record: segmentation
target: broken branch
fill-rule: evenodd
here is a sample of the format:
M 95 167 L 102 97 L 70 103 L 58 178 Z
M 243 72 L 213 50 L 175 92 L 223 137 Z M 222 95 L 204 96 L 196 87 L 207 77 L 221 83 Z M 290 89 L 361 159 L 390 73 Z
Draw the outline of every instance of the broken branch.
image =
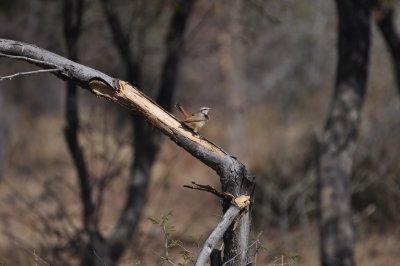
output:
M 227 199 L 227 195 L 225 195 L 214 188 L 212 186 L 208 185 L 202 185 L 195 182 L 190 182 L 194 185 L 193 186 L 185 185 L 183 187 L 195 190 L 203 191 L 208 192 L 215 195 L 221 199 Z
M 184 128 L 179 120 L 169 113 L 131 84 L 111 77 L 99 71 L 77 63 L 33 45 L 6 39 L 0 39 L 0 53 L 8 57 L 26 61 L 44 69 L 55 68 L 60 70 L 51 73 L 62 79 L 73 81 L 94 94 L 119 104 L 130 110 L 141 114 L 145 119 L 173 141 L 192 155 L 211 168 L 219 175 L 223 193 L 228 193 L 237 198 L 241 195 L 251 195 L 254 184 L 254 179 L 248 173 L 244 165 L 235 158 L 216 145 L 202 137 L 196 135 Z M 250 218 L 248 212 L 244 212 L 238 223 L 240 227 L 235 230 L 228 228 L 224 238 L 224 259 L 235 257 L 233 265 L 245 265 L 250 229 Z M 229 203 L 223 203 L 224 210 L 230 210 Z

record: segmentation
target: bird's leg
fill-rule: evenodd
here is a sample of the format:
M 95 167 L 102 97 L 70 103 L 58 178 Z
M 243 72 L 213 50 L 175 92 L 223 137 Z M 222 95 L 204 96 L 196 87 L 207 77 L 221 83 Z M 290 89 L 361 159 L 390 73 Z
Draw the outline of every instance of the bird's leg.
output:
M 200 137 L 201 137 L 201 136 L 198 131 L 198 128 L 196 127 L 191 130 L 194 132 L 195 136 Z

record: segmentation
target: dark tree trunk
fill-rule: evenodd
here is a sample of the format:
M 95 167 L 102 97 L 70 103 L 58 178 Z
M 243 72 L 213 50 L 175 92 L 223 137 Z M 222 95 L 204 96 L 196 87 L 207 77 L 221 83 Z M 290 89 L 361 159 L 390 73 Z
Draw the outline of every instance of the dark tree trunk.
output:
M 65 108 L 65 115 L 66 125 L 64 129 L 64 136 L 76 170 L 80 191 L 80 196 L 82 207 L 83 234 L 89 237 L 89 241 L 85 241 L 79 244 L 83 246 L 81 250 L 81 265 L 96 265 L 95 251 L 99 252 L 104 248 L 99 248 L 99 243 L 101 238 L 97 232 L 97 224 L 95 220 L 95 206 L 92 199 L 92 188 L 90 182 L 88 169 L 83 150 L 79 141 L 79 117 L 77 85 L 72 80 L 67 81 Z M 63 12 L 64 24 L 64 33 L 68 58 L 74 61 L 79 61 L 78 52 L 78 42 L 82 29 L 82 25 L 84 6 L 84 0 L 64 0 Z
M 117 262 L 130 242 L 136 230 L 147 201 L 147 192 L 149 187 L 151 170 L 160 146 L 160 134 L 156 132 L 141 118 L 135 115 L 132 117 L 133 127 L 133 139 L 134 159 L 131 166 L 131 173 L 129 183 L 127 190 L 127 199 L 122 213 L 120 217 L 116 228 L 110 239 L 110 249 L 109 251 L 110 261 Z M 157 102 L 166 110 L 171 110 L 174 93 L 179 72 L 179 66 L 183 52 L 182 49 L 184 42 L 184 34 L 188 19 L 194 4 L 196 0 L 180 0 L 177 4 L 169 26 L 169 29 L 165 43 L 166 47 L 166 53 L 161 76 L 161 83 L 157 98 Z M 102 0 L 104 10 L 114 37 L 114 41 L 125 63 L 126 72 L 128 81 L 137 86 L 140 84 L 140 64 L 135 60 L 130 45 L 128 34 L 123 32 L 117 16 L 113 11 L 108 0 Z
M 235 229 L 235 223 L 231 225 L 225 233 L 223 239 L 224 240 L 223 265 L 232 266 L 238 265 L 242 266 L 247 265 L 250 260 L 248 256 L 249 240 L 251 226 L 250 213 L 252 211 L 248 211 L 243 214 Z M 253 199 L 254 185 L 253 178 L 248 174 L 246 168 L 241 164 L 235 164 L 235 167 L 227 169 L 229 173 L 224 172 L 219 175 L 224 176 L 228 175 L 233 177 L 232 178 L 221 181 L 222 185 L 222 191 L 227 192 L 237 197 L 241 195 L 250 195 Z M 224 214 L 231 205 L 225 202 L 223 204 L 223 208 Z
M 187 22 L 196 0 L 180 0 L 177 4 L 176 8 L 170 22 L 169 29 L 165 40 L 166 50 L 166 54 L 162 71 L 160 89 L 157 98 L 158 104 L 168 111 L 171 111 L 174 92 L 176 87 L 176 82 L 178 78 L 179 65 L 183 54 L 184 54 L 184 37 L 185 29 L 187 26 Z
M 395 12 L 393 7 L 378 6 L 375 11 L 377 12 L 375 18 L 380 31 L 386 43 L 388 49 L 391 55 L 394 68 L 394 72 L 398 91 L 400 92 L 400 39 L 397 33 L 395 28 L 394 17 Z
M 79 126 L 77 85 L 71 81 L 67 81 L 67 91 L 65 108 L 65 113 L 66 125 L 64 130 L 65 138 L 77 172 L 79 183 L 81 198 L 83 206 L 83 222 L 85 230 L 89 230 L 92 223 L 91 220 L 93 217 L 94 207 L 91 195 L 91 186 L 89 180 L 89 175 L 83 152 L 78 138 Z M 78 61 L 78 48 L 77 48 L 79 36 L 81 32 L 84 0 L 64 0 L 64 32 L 68 58 L 74 61 Z
M 147 193 L 149 186 L 151 169 L 155 159 L 159 146 L 155 141 L 155 134 L 150 126 L 142 119 L 135 116 L 133 119 L 134 135 L 133 146 L 135 150 L 135 157 L 132 163 L 130 178 L 127 190 L 127 197 L 123 211 L 120 217 L 116 228 L 110 240 L 110 251 L 111 261 L 118 261 L 126 248 L 130 245 L 132 238 L 137 228 L 147 201 Z
M 320 141 L 319 168 L 320 224 L 321 250 L 321 264 L 327 266 L 354 265 L 354 235 L 352 221 L 351 201 L 349 189 L 349 179 L 351 175 L 353 160 L 361 113 L 366 87 L 370 40 L 370 9 L 366 0 L 336 0 L 338 15 L 338 58 L 337 73 L 335 89 L 326 124 Z

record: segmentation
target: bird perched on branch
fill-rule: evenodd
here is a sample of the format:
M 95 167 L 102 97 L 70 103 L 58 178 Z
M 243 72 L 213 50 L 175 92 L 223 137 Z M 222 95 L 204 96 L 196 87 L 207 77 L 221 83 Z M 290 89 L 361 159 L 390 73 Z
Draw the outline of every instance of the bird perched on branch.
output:
M 198 134 L 198 130 L 204 126 L 209 119 L 208 112 L 212 109 L 208 107 L 201 107 L 198 113 L 190 114 L 178 103 L 176 105 L 177 109 L 181 112 L 184 118 L 182 121 L 183 124 L 187 126 L 191 129 L 197 134 Z

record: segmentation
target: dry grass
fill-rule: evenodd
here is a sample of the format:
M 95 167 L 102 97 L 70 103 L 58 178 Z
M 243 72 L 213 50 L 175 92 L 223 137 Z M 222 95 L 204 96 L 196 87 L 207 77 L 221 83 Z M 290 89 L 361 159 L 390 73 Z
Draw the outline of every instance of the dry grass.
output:
M 32 123 L 20 122 L 15 132 L 21 133 L 13 135 L 12 146 L 6 172 L 6 178 L 0 187 L 2 205 L 0 210 L 1 216 L 6 218 L 0 225 L 0 230 L 8 233 L 1 240 L 0 251 L 1 263 L 8 265 L 47 265 L 47 254 L 40 254 L 40 247 L 61 241 L 55 237 L 46 236 L 46 230 L 41 224 L 41 220 L 36 211 L 53 218 L 55 227 L 67 231 L 80 226 L 80 206 L 77 200 L 77 190 L 74 172 L 61 135 L 62 124 L 59 117 L 43 117 Z M 180 240 L 185 247 L 196 255 L 199 249 L 196 242 L 201 243 L 220 217 L 220 207 L 218 201 L 211 195 L 185 189 L 181 186 L 192 181 L 219 186 L 218 178 L 213 172 L 168 141 L 165 141 L 157 162 L 153 169 L 153 177 L 144 218 L 141 223 L 137 241 L 123 259 L 123 265 L 160 265 L 164 249 L 163 232 L 145 217 L 158 217 L 172 210 L 171 224 L 175 227 L 172 238 Z M 265 228 L 261 241 L 266 249 L 259 252 L 257 259 L 258 265 L 282 265 L 282 259 L 284 265 L 318 265 L 318 244 L 315 226 L 303 230 L 299 229 L 285 233 L 273 228 Z M 400 258 L 400 250 L 396 244 L 400 238 L 399 233 L 389 232 L 380 234 L 364 232 L 357 242 L 357 262 L 361 265 L 395 265 Z M 269 152 L 283 148 L 288 149 L 310 125 L 300 120 L 293 123 L 289 121 L 282 125 L 271 113 L 267 123 L 279 124 L 266 133 L 270 136 L 264 142 L 265 149 L 254 149 L 254 153 L 259 152 L 265 155 Z M 126 182 L 127 172 L 125 171 L 112 184 L 105 197 L 105 206 L 101 229 L 106 234 L 112 230 L 124 199 L 122 195 Z M 82 137 L 86 142 L 90 140 L 96 143 L 103 143 L 103 147 L 92 148 L 91 170 L 99 175 L 102 158 L 93 154 L 101 154 L 105 151 L 116 149 L 117 145 L 111 141 L 105 141 L 102 135 L 97 133 L 92 136 Z M 45 188 L 52 182 L 58 184 L 57 196 L 65 202 L 72 225 L 67 220 L 56 217 L 57 206 L 51 197 L 47 198 Z M 171 248 L 170 255 L 176 262 L 183 262 L 178 248 Z M 130 154 L 125 146 L 120 149 L 122 162 L 129 163 Z M 261 128 L 251 128 L 253 133 L 262 134 Z M 28 127 L 31 129 L 28 138 L 24 133 Z M 283 147 L 276 144 L 287 139 Z M 257 165 L 263 162 L 259 159 L 252 162 Z M 212 125 L 209 134 L 214 134 Z M 69 263 L 73 264 L 74 259 L 69 259 Z M 35 203 L 34 209 L 29 203 Z

